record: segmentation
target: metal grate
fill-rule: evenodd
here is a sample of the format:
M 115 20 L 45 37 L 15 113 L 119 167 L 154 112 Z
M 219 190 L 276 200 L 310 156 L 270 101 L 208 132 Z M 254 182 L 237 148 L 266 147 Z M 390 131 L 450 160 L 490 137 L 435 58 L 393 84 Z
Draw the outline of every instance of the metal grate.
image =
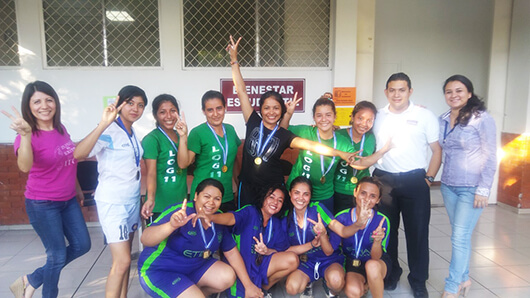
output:
M 20 64 L 18 52 L 18 39 L 16 17 L 15 0 L 1 0 L 0 5 L 0 66 L 19 66 Z
M 122 66 L 160 66 L 160 44 L 159 37 L 158 0 L 43 0 L 43 7 L 47 62 L 48 66 L 107 66 L 111 67 Z
M 326 0 L 183 0 L 185 63 L 185 67 L 225 67 L 228 62 L 228 56 L 225 51 L 230 33 L 235 37 L 243 36 L 238 57 L 242 66 L 265 67 L 329 67 L 330 1 Z

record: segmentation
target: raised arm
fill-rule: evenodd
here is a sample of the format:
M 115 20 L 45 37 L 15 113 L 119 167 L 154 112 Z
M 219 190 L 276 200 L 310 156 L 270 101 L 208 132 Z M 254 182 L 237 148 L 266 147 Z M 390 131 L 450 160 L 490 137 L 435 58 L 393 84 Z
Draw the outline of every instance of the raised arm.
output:
M 196 217 L 196 214 L 194 213 L 187 215 L 186 211 L 187 205 L 187 199 L 183 199 L 182 208 L 176 212 L 172 213 L 170 220 L 166 223 L 156 226 L 151 226 L 145 229 L 142 234 L 141 239 L 142 244 L 146 246 L 154 246 L 160 243 L 170 235 L 177 229 L 185 225 L 192 219 Z
M 363 170 L 371 166 L 377 162 L 385 154 L 392 148 L 392 138 L 390 138 L 387 142 L 382 148 L 371 155 L 365 157 L 363 156 L 350 163 L 350 166 L 358 170 Z
M 94 147 L 98 139 L 108 126 L 115 120 L 117 115 L 126 103 L 125 100 L 118 108 L 113 104 L 108 105 L 103 111 L 101 120 L 96 128 L 80 142 L 77 145 L 74 152 L 74 158 L 79 159 L 77 160 L 86 158 Z M 117 98 L 117 102 L 120 100 Z
M 6 111 L 0 111 L 12 121 L 10 128 L 12 129 L 20 135 L 20 145 L 17 151 L 17 164 L 20 170 L 25 173 L 29 172 L 33 164 L 33 152 L 31 144 L 32 131 L 30 126 L 23 118 L 16 108 L 12 106 L 12 109 L 14 113 L 14 116 Z
M 296 92 L 295 91 L 294 97 L 290 100 L 286 102 L 285 101 L 286 108 L 286 112 L 280 122 L 280 127 L 285 128 L 283 129 L 288 129 L 290 121 L 294 113 L 295 109 L 297 105 L 302 99 L 303 98 L 297 98 L 298 93 Z
M 292 141 L 290 145 L 291 149 L 292 148 L 304 150 L 308 150 L 322 155 L 329 156 L 337 156 L 344 160 L 349 161 L 355 156 L 355 153 L 350 153 L 331 148 L 323 144 L 298 137 L 295 137 Z
M 237 59 L 238 47 L 240 42 L 242 38 L 240 37 L 236 43 L 231 35 L 230 38 L 230 42 L 227 49 L 230 55 L 232 74 L 233 81 L 237 91 L 238 97 L 239 98 L 245 122 L 246 123 L 253 111 L 253 107 L 252 107 L 246 90 L 246 86 L 240 71 L 239 63 Z
M 177 161 L 179 168 L 184 169 L 188 167 L 193 161 L 195 157 L 195 153 L 188 149 L 188 129 L 184 113 L 182 110 L 180 118 L 177 114 L 177 122 L 175 126 L 177 132 L 179 136 L 179 144 L 177 156 Z

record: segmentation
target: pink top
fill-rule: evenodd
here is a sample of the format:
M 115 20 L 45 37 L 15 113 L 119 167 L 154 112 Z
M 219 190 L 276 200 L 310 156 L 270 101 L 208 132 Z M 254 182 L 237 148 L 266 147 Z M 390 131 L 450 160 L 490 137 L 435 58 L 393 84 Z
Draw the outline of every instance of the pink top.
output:
M 77 162 L 73 156 L 75 145 L 71 140 L 69 135 L 63 125 L 64 135 L 61 135 L 57 130 L 33 132 L 31 140 L 33 153 L 33 165 L 30 170 L 26 186 L 25 196 L 27 199 L 40 200 L 65 201 L 73 198 L 76 194 L 76 190 L 75 186 L 76 180 Z M 20 145 L 20 135 L 17 135 L 14 144 L 15 155 Z

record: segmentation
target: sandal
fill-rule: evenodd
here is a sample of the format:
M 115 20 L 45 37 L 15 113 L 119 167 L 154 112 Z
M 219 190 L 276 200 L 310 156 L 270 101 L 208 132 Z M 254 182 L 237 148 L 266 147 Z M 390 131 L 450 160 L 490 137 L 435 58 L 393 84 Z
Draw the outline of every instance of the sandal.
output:
M 26 289 L 26 285 L 24 281 L 24 275 L 13 282 L 9 287 L 12 293 L 14 294 L 15 298 L 24 298 L 25 293 Z

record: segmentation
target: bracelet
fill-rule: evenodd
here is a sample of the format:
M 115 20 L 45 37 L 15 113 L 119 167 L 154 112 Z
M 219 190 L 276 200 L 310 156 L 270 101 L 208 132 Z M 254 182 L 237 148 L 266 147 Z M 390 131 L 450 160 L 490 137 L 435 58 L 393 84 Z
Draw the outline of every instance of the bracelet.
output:
M 230 65 L 238 64 L 238 63 L 237 59 L 236 61 L 232 61 L 231 60 Z

